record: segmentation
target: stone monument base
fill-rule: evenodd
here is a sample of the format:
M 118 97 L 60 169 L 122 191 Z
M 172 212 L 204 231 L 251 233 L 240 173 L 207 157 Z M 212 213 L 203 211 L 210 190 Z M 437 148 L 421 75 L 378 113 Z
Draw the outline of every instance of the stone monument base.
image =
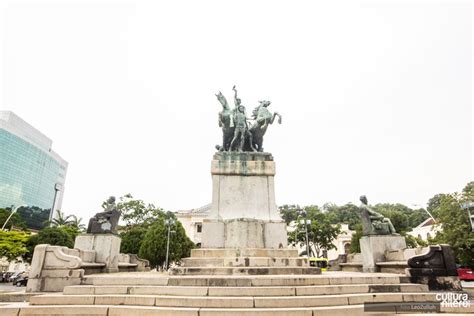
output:
M 385 261 L 385 251 L 393 251 L 406 248 L 406 243 L 404 237 L 399 235 L 371 235 L 369 236 L 363 236 L 360 240 L 360 245 L 362 257 L 362 268 L 363 272 L 378 272 L 378 269 L 376 263 Z
M 95 258 L 95 262 L 100 263 L 105 263 L 105 272 L 110 273 L 119 271 L 118 265 L 119 261 L 121 238 L 116 235 L 112 234 L 82 234 L 77 236 L 75 240 L 74 248 L 82 250 L 94 250 L 96 254 Z
M 203 220 L 203 229 L 202 244 L 203 248 L 266 248 L 273 249 L 286 248 L 287 243 L 286 224 L 282 221 L 268 221 L 243 218 L 238 219 L 220 220 Z

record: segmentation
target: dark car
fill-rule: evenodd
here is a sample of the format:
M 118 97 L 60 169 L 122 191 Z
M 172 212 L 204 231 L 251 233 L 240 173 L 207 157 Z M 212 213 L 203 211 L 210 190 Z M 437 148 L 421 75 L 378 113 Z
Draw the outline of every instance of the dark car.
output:
M 17 286 L 18 287 L 22 286 L 26 286 L 28 281 L 28 275 L 26 274 L 21 274 L 13 281 L 13 285 Z

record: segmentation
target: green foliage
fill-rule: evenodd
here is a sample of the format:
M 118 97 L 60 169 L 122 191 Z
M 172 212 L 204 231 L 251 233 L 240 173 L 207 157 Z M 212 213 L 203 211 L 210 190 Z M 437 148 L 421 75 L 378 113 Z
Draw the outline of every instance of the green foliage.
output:
M 349 224 L 349 229 L 354 230 L 356 226 L 360 221 L 359 211 L 357 206 L 351 203 L 348 203 L 342 206 L 338 206 L 334 204 L 330 203 L 326 203 L 322 208 L 327 212 L 329 220 L 333 224 Z
M 280 213 L 286 222 L 290 217 L 292 221 L 297 221 L 297 232 L 289 234 L 289 242 L 306 242 L 305 225 L 300 223 L 299 220 L 303 219 L 307 219 L 311 220 L 311 224 L 308 227 L 308 240 L 314 246 L 317 258 L 322 255 L 321 251 L 324 250 L 336 249 L 332 242 L 337 236 L 341 232 L 340 225 L 333 225 L 330 220 L 327 214 L 321 211 L 318 206 L 314 205 L 307 206 L 302 209 L 306 212 L 306 218 L 300 213 L 298 218 L 298 213 L 299 207 L 294 205 L 290 206 L 286 205 L 280 208 Z M 291 217 L 288 216 L 285 218 L 285 214 L 291 214 Z
M 27 229 L 27 226 L 25 222 L 17 212 L 12 215 L 12 216 L 9 220 L 4 229 L 11 230 L 12 226 L 25 230 Z M 0 208 L 0 228 L 1 228 L 11 214 L 11 210 L 9 209 Z
M 126 228 L 127 229 L 120 233 L 121 240 L 122 238 L 121 245 L 121 253 L 125 253 L 138 254 L 143 240 L 148 229 L 148 227 L 144 225 L 137 224 Z
M 296 220 L 298 215 L 297 214 L 296 210 L 299 209 L 299 206 L 295 205 L 285 205 L 287 204 L 284 205 L 279 207 L 279 211 L 280 215 L 287 225 L 289 225 L 291 222 Z
M 43 229 L 37 234 L 30 237 L 27 242 L 26 245 L 28 252 L 25 256 L 26 260 L 30 261 L 33 255 L 34 249 L 36 245 L 43 244 L 48 244 L 52 245 L 63 246 L 73 248 L 74 244 L 74 240 L 73 235 L 68 232 L 67 228 L 63 227 L 48 227 Z
M 450 245 L 455 253 L 457 262 L 464 266 L 469 266 L 474 267 L 474 232 L 471 231 L 470 222 L 467 211 L 461 209 L 460 204 L 464 201 L 470 200 L 474 202 L 474 195 L 472 191 L 472 181 L 466 185 L 465 190 L 462 195 L 456 194 L 441 194 L 436 195 L 436 203 L 432 203 L 437 207 L 432 210 L 437 214 L 437 223 L 442 225 L 442 229 L 431 242 L 440 243 L 445 243 Z M 434 201 L 434 197 L 430 201 Z
M 163 266 L 166 256 L 166 251 L 168 227 L 165 224 L 165 217 L 159 217 L 149 228 L 144 237 L 139 250 L 139 257 L 149 260 L 151 267 L 156 267 Z M 181 258 L 190 256 L 190 252 L 194 245 L 191 240 L 187 237 L 184 229 L 179 221 L 175 221 L 175 225 L 170 228 L 176 232 L 170 236 L 170 240 L 169 261 L 179 261 Z
M 156 218 L 164 215 L 163 209 L 155 207 L 153 204 L 147 204 L 142 200 L 133 199 L 133 197 L 131 194 L 127 194 L 121 197 L 120 196 L 118 203 L 116 204 L 117 210 L 121 212 L 121 218 L 125 223 L 126 226 L 132 226 L 138 224 L 151 225 Z M 102 206 L 105 206 L 105 201 Z
M 8 261 L 13 261 L 20 257 L 24 256 L 28 251 L 27 246 L 26 248 L 26 243 L 29 237 L 29 234 L 25 232 L 13 231 L 0 231 L 0 257 L 6 257 Z
M 360 247 L 360 242 L 359 244 L 360 238 L 363 236 L 362 225 L 359 223 L 355 225 L 355 233 L 352 234 L 349 250 L 350 253 L 359 253 L 361 252 Z

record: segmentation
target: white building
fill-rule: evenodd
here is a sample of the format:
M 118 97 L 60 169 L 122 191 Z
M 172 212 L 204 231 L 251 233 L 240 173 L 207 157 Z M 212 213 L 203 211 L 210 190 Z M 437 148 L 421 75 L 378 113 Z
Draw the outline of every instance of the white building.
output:
M 434 220 L 432 218 L 428 218 L 423 222 L 413 229 L 413 230 L 407 233 L 410 235 L 419 238 L 425 241 L 426 241 L 430 238 L 434 238 L 438 232 L 442 231 L 441 225 L 436 225 Z
M 199 247 L 201 246 L 202 226 L 203 220 L 208 217 L 211 208 L 211 204 L 208 204 L 195 209 L 178 211 L 174 213 L 179 221 L 180 221 L 184 228 L 188 237 Z M 349 253 L 348 252 L 353 232 L 355 231 L 350 230 L 347 224 L 341 224 L 341 232 L 333 242 L 337 249 L 332 249 L 327 252 L 327 257 L 329 260 L 336 259 L 341 254 Z M 296 246 L 299 253 L 304 250 L 305 246 L 298 243 Z M 287 226 L 288 234 L 292 234 L 295 230 L 294 226 Z M 290 245 L 289 247 L 296 247 Z
M 176 218 L 180 221 L 184 228 L 188 237 L 199 247 L 201 246 L 202 229 L 202 225 L 203 219 L 207 218 L 210 212 L 211 204 L 208 204 L 201 207 L 195 209 L 180 211 L 175 212 Z

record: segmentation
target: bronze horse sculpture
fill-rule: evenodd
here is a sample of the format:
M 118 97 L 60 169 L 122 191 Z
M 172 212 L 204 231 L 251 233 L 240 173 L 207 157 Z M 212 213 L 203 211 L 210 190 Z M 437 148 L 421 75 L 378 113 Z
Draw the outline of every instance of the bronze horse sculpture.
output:
M 281 124 L 282 120 L 282 116 L 276 112 L 272 113 L 268 110 L 268 106 L 272 103 L 269 101 L 259 101 L 260 104 L 254 109 L 252 117 L 253 121 L 248 129 L 248 134 L 245 138 L 245 143 L 243 147 L 243 151 L 254 151 L 263 152 L 263 138 L 269 125 L 274 123 L 273 122 L 278 115 L 278 123 Z M 241 106 L 240 101 L 237 97 L 237 92 L 234 85 L 236 107 L 233 109 L 230 108 L 224 95 L 220 91 L 216 96 L 223 108 L 219 113 L 218 118 L 218 125 L 222 128 L 223 136 L 222 146 L 217 144 L 216 148 L 220 151 L 234 151 L 236 148 L 231 146 L 232 141 L 235 132 L 234 119 L 237 107 Z

